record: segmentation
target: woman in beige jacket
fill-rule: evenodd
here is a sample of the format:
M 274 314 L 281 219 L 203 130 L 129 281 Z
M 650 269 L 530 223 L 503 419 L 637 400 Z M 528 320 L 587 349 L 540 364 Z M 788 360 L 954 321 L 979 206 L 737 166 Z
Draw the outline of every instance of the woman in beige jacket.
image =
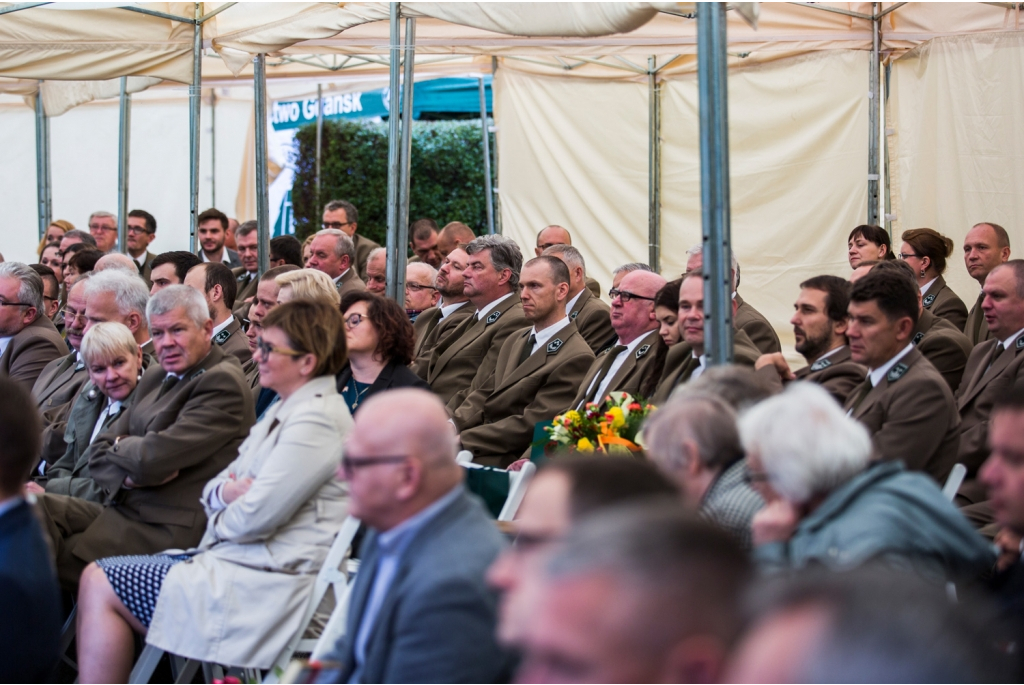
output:
M 236 460 L 205 487 L 202 499 L 209 521 L 199 547 L 187 551 L 171 550 L 158 555 L 100 559 L 84 571 L 79 595 L 78 653 L 81 682 L 126 682 L 134 655 L 132 631 L 147 634 L 147 643 L 177 655 L 230 666 L 268 668 L 297 629 L 317 574 L 347 512 L 347 493 L 334 474 L 341 460 L 341 446 L 353 423 L 343 399 L 336 393 L 334 376 L 347 357 L 342 317 L 336 307 L 297 300 L 280 306 L 267 315 L 258 349 L 261 385 L 274 389 L 282 397 L 252 429 Z

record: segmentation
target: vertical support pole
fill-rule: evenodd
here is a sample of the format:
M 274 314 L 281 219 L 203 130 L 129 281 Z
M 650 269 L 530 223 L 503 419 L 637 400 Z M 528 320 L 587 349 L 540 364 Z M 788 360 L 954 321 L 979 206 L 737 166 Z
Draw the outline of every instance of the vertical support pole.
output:
M 118 237 L 118 247 L 121 252 L 127 252 L 127 226 L 129 178 L 130 145 L 131 123 L 131 97 L 128 91 L 127 77 L 123 75 L 120 79 L 119 123 L 119 154 L 118 177 L 118 215 L 117 219 Z
M 697 11 L 698 67 L 704 291 L 705 335 L 705 351 L 711 366 L 731 363 L 733 356 L 733 334 L 731 267 L 731 247 L 728 137 L 726 4 L 701 1 Z
M 211 193 L 211 206 L 217 207 L 216 194 L 216 105 L 217 97 L 215 88 L 211 88 L 210 109 L 211 131 L 211 143 L 210 147 L 211 165 L 211 181 L 210 185 Z
M 661 239 L 660 234 L 660 190 L 661 180 L 660 139 L 660 90 L 657 83 L 656 56 L 650 56 L 648 60 L 649 110 L 649 265 L 654 272 L 660 272 Z
M 398 2 L 390 2 L 389 94 L 388 153 L 387 218 L 386 251 L 386 296 L 398 300 L 399 295 L 404 299 L 404 288 L 400 293 L 397 289 L 398 277 L 398 252 L 405 247 L 398 243 L 399 207 L 399 201 L 400 123 L 399 98 L 401 42 L 399 16 L 400 8 Z
M 190 249 L 194 254 L 197 250 L 197 234 L 199 209 L 200 155 L 201 79 L 202 42 L 201 3 L 194 3 L 193 67 L 192 83 L 189 88 L 190 112 L 189 128 L 190 134 Z
M 484 172 L 484 183 L 488 234 L 495 234 L 494 211 L 491 168 L 490 138 L 486 102 L 486 93 L 484 79 L 481 75 L 478 80 L 478 85 L 480 105 L 480 114 L 482 130 Z
M 407 17 L 405 21 L 405 34 L 403 44 L 403 90 L 401 102 L 401 139 L 399 193 L 400 198 L 396 258 L 395 298 L 400 306 L 404 306 L 407 255 L 409 242 L 410 177 L 411 169 L 411 139 L 414 102 L 415 23 L 415 18 Z
M 322 185 L 321 176 L 322 137 L 323 123 L 323 108 L 322 85 L 318 83 L 317 88 L 317 107 L 316 138 L 315 143 L 316 147 L 315 160 L 315 181 L 316 205 L 318 208 L 321 204 L 321 189 Z
M 882 100 L 880 90 L 880 25 L 881 19 L 877 17 L 880 7 L 879 3 L 873 3 L 873 14 L 877 16 L 872 21 L 872 47 L 869 68 L 869 90 L 868 94 L 869 116 L 869 127 L 868 192 L 867 223 L 871 225 L 879 225 L 880 152 L 880 105 Z
M 42 98 L 42 81 L 39 81 L 39 89 L 36 96 L 35 111 L 36 157 L 38 228 L 40 240 L 44 237 L 51 220 L 52 210 L 49 132 L 49 120 L 45 113 Z
M 269 269 L 269 236 L 270 232 L 269 219 L 267 131 L 267 107 L 265 54 L 260 53 L 254 59 L 255 148 L 258 254 L 259 274 Z

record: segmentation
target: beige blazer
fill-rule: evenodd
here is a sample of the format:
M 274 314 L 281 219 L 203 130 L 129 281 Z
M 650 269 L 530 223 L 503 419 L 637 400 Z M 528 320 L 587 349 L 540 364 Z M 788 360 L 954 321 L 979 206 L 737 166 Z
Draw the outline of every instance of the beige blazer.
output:
M 146 642 L 178 655 L 226 665 L 267 668 L 297 629 L 314 580 L 347 513 L 347 489 L 334 477 L 341 458 L 343 441 L 353 425 L 345 402 L 337 392 L 333 375 L 311 380 L 287 399 L 271 407 L 239 449 L 238 458 L 206 485 L 201 500 L 208 516 L 206 531 L 198 547 L 187 551 L 193 558 L 172 568 L 163 582 Z M 223 508 L 216 493 L 229 479 L 253 478 L 249 491 Z
M 939 276 L 931 286 L 922 295 L 922 301 L 923 307 L 935 316 L 945 319 L 955 326 L 958 330 L 963 331 L 968 317 L 968 311 L 965 304 L 946 283 L 943 277 Z

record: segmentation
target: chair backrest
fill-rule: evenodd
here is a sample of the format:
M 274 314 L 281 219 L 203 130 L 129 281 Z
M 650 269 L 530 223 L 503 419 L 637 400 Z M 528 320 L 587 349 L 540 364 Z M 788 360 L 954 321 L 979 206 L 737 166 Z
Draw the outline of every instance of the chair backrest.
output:
M 457 462 L 467 470 L 466 486 L 472 492 L 483 499 L 491 513 L 500 521 L 512 521 L 521 503 L 528 485 L 536 472 L 536 466 L 531 462 L 527 462 L 520 471 L 511 471 L 479 465 L 472 462 L 472 454 L 468 451 L 462 451 L 457 456 Z
M 953 467 L 942 490 L 943 494 L 949 501 L 953 501 L 967 473 L 966 467 L 961 463 L 957 463 Z

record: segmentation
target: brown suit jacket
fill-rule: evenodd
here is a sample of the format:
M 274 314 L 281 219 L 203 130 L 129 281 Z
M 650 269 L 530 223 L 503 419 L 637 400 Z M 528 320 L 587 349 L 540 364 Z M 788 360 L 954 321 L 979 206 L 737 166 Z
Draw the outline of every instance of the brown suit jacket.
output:
M 366 290 L 365 284 L 361 277 L 357 275 L 355 268 L 349 268 L 342 277 L 338 280 L 336 286 L 339 294 L 342 298 L 349 292 Z
M 198 543 L 206 527 L 206 517 L 199 500 L 204 485 L 237 457 L 238 449 L 255 421 L 254 401 L 237 360 L 213 344 L 208 355 L 161 395 L 166 372 L 156 364 L 141 377 L 132 406 L 92 443 L 86 452 L 91 476 L 104 490 L 106 505 L 97 519 L 83 532 L 68 542 L 74 556 L 85 562 L 116 554 L 149 554 L 170 548 L 188 548 Z M 126 476 L 137 485 L 130 489 L 124 487 Z M 177 470 L 178 476 L 161 484 Z
M 213 342 L 221 347 L 225 353 L 236 357 L 244 368 L 253 358 L 251 351 L 248 345 L 248 341 L 237 318 L 232 317 L 226 328 L 213 337 Z
M 939 276 L 931 286 L 922 295 L 922 305 L 935 316 L 945 319 L 955 326 L 959 331 L 963 332 L 968 316 L 968 311 L 964 303 L 946 283 L 943 277 Z
M 74 401 L 80 390 L 89 380 L 84 361 L 79 360 L 75 352 L 52 361 L 45 367 L 33 388 L 33 396 L 36 400 L 40 409 L 43 427 L 41 458 L 48 463 L 57 460 L 65 451 L 64 435 L 66 422 Z
M 684 341 L 670 347 L 657 389 L 651 400 L 652 404 L 659 406 L 667 402 L 675 389 L 689 381 L 694 371 L 700 366 L 699 359 L 693 357 L 693 348 Z M 734 333 L 734 364 L 744 366 L 753 367 L 761 353 L 744 330 L 736 329 Z
M 636 397 L 646 398 L 652 396 L 665 363 L 667 348 L 661 337 L 658 328 L 642 335 L 642 340 L 632 353 L 627 358 L 612 378 L 607 387 L 607 392 L 626 392 Z M 595 358 L 579 386 L 579 389 L 571 404 L 563 409 L 578 408 L 587 396 L 587 392 L 598 374 L 603 363 L 610 352 L 610 347 Z
M 848 346 L 844 346 L 826 358 L 818 360 L 794 372 L 797 380 L 813 382 L 819 384 L 833 396 L 841 406 L 845 404 L 851 392 L 865 380 L 868 371 L 866 367 L 852 361 L 851 354 Z M 775 366 L 765 366 L 758 370 L 758 375 L 764 378 L 771 387 L 778 391 L 783 390 L 783 381 Z
M 953 393 L 957 391 L 969 356 L 973 347 L 967 337 L 952 322 L 934 315 L 926 309 L 921 312 L 912 342 L 925 357 L 938 369 Z
M 588 290 L 584 288 L 569 315 L 570 320 L 574 322 L 580 334 L 595 354 L 607 347 L 610 341 L 613 345 L 616 338 L 614 330 L 611 325 L 610 312 L 610 307 Z
M 463 448 L 471 451 L 475 458 L 497 458 L 498 465 L 504 467 L 521 456 L 530 447 L 536 423 L 549 421 L 565 408 L 576 394 L 582 379 L 594 360 L 594 354 L 571 321 L 542 347 L 535 351 L 522 364 L 518 364 L 532 327 L 514 333 L 505 340 L 499 353 L 492 390 L 476 390 L 453 412 L 453 420 L 459 430 Z
M 426 381 L 433 351 L 462 321 L 474 314 L 475 310 L 471 303 L 467 302 L 442 319 L 440 308 L 434 307 L 423 311 L 414 324 L 414 331 L 419 327 L 417 334 L 417 343 L 414 360 L 411 365 L 411 369 L 421 378 Z
M 988 340 L 992 339 L 981 306 L 985 293 L 980 293 L 974 305 L 971 309 L 964 327 L 964 332 L 972 344 L 976 346 Z
M 587 290 L 596 298 L 600 299 L 602 295 L 600 283 L 594 279 L 589 277 L 585 277 L 585 285 Z
M 961 419 L 958 461 L 967 467 L 969 476 L 973 476 L 988 457 L 990 452 L 987 441 L 988 424 L 993 404 L 999 397 L 1011 389 L 1024 387 L 1024 336 L 1020 336 L 1008 349 L 1003 350 L 987 369 L 989 360 L 999 341 L 993 340 L 983 342 L 974 348 L 968 360 L 956 398 L 957 406 Z
M 916 349 L 912 349 L 887 374 L 878 385 L 870 389 L 850 415 L 862 423 L 872 435 L 874 444 L 881 458 L 887 460 L 902 460 L 908 469 L 922 471 L 933 477 L 940 485 L 944 483 L 957 459 L 960 420 L 952 394 L 943 378 L 931 363 Z M 851 410 L 870 379 L 866 379 L 851 392 L 844 409 Z
M 152 263 L 157 255 L 152 253 L 147 250 L 144 262 L 142 266 L 139 270 L 139 275 L 146 283 L 147 287 L 152 287 L 151 273 L 152 271 Z
M 498 305 L 495 309 L 479 320 L 471 314 L 450 332 L 433 350 L 426 379 L 435 393 L 439 395 L 451 411 L 459 406 L 471 390 L 483 387 L 492 382 L 501 346 L 509 335 L 527 325 L 518 295 L 513 294 Z
M 763 354 L 781 352 L 781 343 L 776 333 L 767 319 L 747 302 L 737 293 L 735 298 L 738 306 L 734 320 L 734 328 L 745 332 L 758 350 Z
M 46 316 L 39 316 L 12 338 L 0 359 L 0 376 L 5 375 L 15 381 L 20 381 L 27 390 L 31 390 L 46 366 L 51 362 L 68 354 L 69 350 L 65 342 L 51 321 Z
M 246 298 L 255 297 L 260 279 L 259 275 L 252 275 L 243 267 L 239 267 L 231 270 L 236 277 L 237 289 L 233 311 L 239 318 L 247 318 L 248 310 L 252 303 L 245 303 Z
M 355 259 L 353 265 L 361 280 L 365 281 L 367 277 L 367 262 L 370 251 L 382 246 L 364 236 L 357 233 L 351 236 L 355 247 Z

